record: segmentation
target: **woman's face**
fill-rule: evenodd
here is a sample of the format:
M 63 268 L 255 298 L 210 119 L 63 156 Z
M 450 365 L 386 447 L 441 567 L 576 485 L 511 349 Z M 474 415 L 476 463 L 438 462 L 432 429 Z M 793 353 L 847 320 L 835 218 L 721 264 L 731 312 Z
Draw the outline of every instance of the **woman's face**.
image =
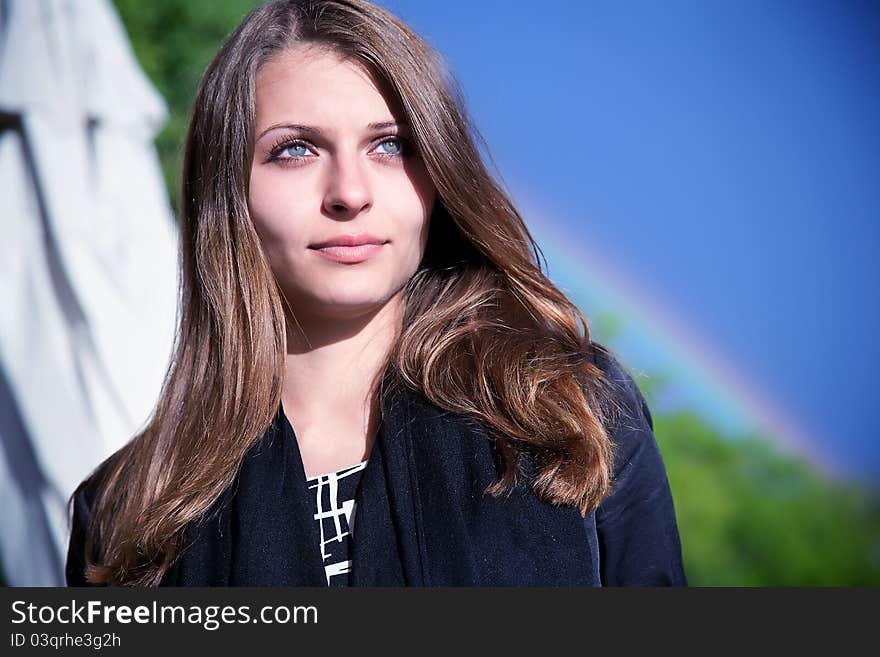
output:
M 425 249 L 435 192 L 421 159 L 410 150 L 409 134 L 398 109 L 365 70 L 328 49 L 313 46 L 282 52 L 261 67 L 256 80 L 255 142 L 249 189 L 249 210 L 272 268 L 298 319 L 304 317 L 351 318 L 375 311 L 397 295 L 416 270 Z

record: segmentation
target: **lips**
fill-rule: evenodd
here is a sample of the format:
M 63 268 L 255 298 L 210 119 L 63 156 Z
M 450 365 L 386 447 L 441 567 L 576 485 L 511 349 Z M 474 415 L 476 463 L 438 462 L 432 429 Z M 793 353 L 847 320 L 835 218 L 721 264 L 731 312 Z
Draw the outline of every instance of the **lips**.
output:
M 309 246 L 313 249 L 321 249 L 329 247 L 355 247 L 372 244 L 377 245 L 383 244 L 388 241 L 369 234 L 364 233 L 353 235 L 340 235 Z
M 309 247 L 320 255 L 334 261 L 346 264 L 354 264 L 365 261 L 382 249 L 386 241 L 368 234 L 342 235 L 314 244 Z

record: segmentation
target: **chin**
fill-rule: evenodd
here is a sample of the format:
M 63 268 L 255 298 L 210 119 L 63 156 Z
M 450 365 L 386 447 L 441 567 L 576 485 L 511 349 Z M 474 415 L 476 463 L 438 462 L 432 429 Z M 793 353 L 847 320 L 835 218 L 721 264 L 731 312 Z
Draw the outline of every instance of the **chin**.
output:
M 321 308 L 321 315 L 342 318 L 351 318 L 369 313 L 378 309 L 385 305 L 393 295 L 391 290 L 381 292 L 358 294 L 354 293 L 342 294 L 335 294 L 331 296 L 320 298 L 315 298 L 312 302 L 316 308 Z

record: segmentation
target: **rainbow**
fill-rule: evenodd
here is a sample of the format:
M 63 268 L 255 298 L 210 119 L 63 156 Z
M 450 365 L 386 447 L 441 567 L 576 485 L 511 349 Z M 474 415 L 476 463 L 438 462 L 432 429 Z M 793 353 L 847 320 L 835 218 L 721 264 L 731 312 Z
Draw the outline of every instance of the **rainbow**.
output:
M 596 311 L 610 311 L 626 320 L 626 337 L 612 346 L 625 359 L 630 370 L 638 373 L 637 363 L 652 357 L 659 358 L 678 386 L 692 382 L 685 394 L 690 404 L 725 434 L 738 435 L 752 431 L 769 438 L 783 449 L 801 456 L 818 470 L 830 476 L 842 476 L 845 469 L 820 447 L 820 443 L 792 419 L 787 411 L 773 402 L 773 394 L 750 379 L 740 367 L 686 324 L 686 314 L 680 309 L 662 305 L 663 289 L 649 287 L 628 275 L 623 268 L 582 235 L 563 232 L 564 223 L 551 217 L 536 203 L 522 203 L 520 198 L 519 207 L 528 226 L 545 255 L 552 280 L 591 318 Z M 636 354 L 647 347 L 652 353 Z

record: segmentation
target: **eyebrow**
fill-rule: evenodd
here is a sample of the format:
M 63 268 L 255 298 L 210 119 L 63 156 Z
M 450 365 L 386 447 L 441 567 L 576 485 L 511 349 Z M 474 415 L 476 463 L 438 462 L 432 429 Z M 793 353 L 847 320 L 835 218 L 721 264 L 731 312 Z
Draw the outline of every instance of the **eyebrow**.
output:
M 274 130 L 281 129 L 293 130 L 308 134 L 319 136 L 323 135 L 324 131 L 319 128 L 307 125 L 286 123 L 274 124 L 263 130 L 257 138 L 259 140 L 268 133 Z M 409 127 L 406 122 L 387 121 L 383 122 L 374 122 L 367 125 L 367 129 L 374 132 L 391 128 L 395 128 L 399 129 Z

